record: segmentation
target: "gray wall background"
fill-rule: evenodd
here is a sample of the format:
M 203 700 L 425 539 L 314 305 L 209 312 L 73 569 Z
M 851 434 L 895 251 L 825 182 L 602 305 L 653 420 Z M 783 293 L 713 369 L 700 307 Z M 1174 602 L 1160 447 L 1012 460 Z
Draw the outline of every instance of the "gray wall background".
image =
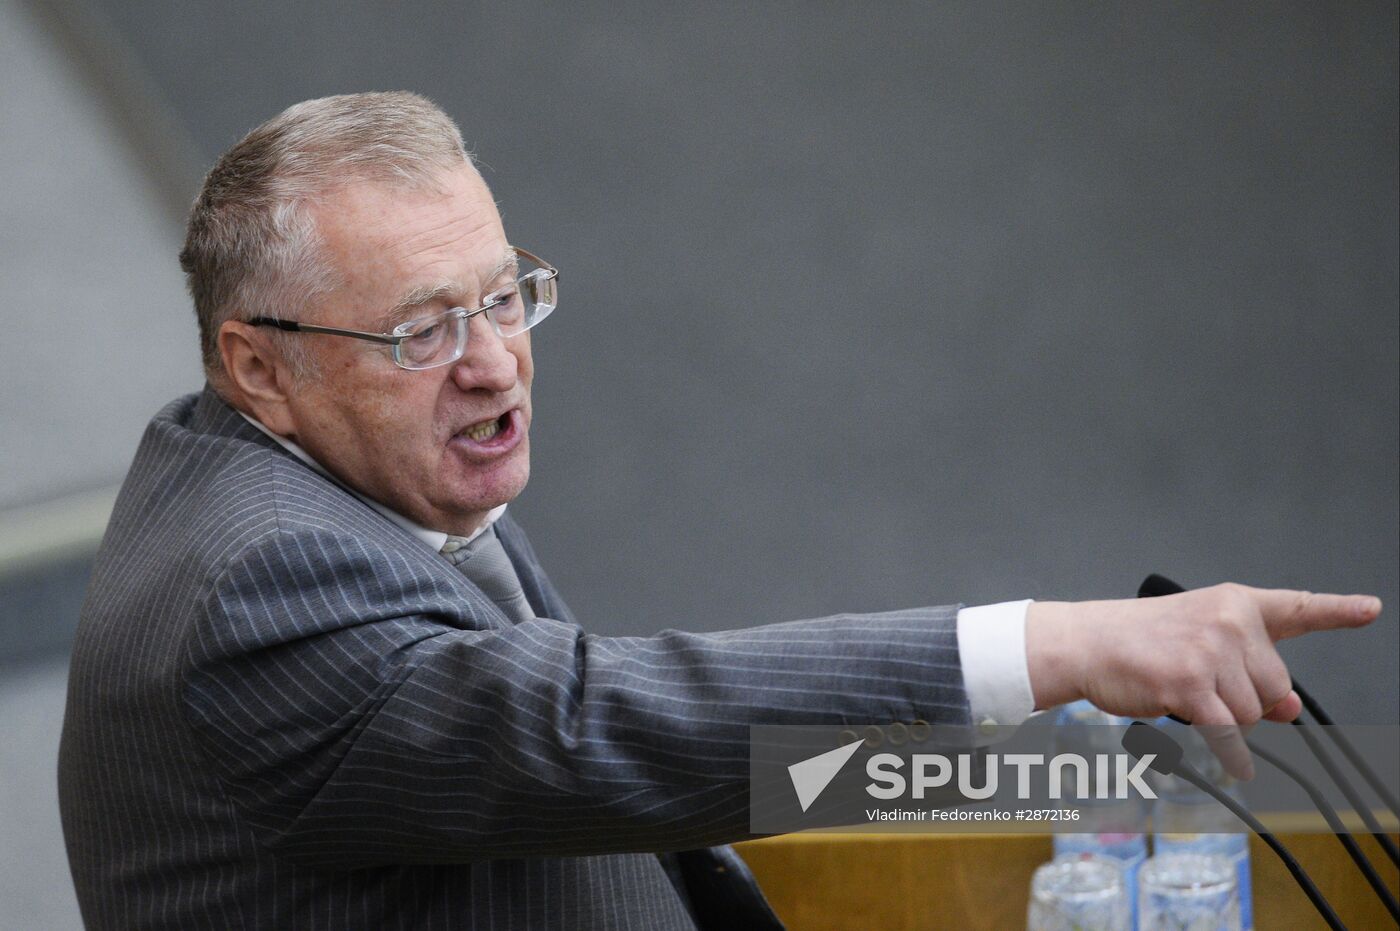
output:
M 1289 648 L 1299 674 L 1359 719 L 1397 720 L 1397 86 L 1396 5 L 840 4 L 709 5 L 684 13 L 650 4 L 370 5 L 102 1 L 102 6 L 209 160 L 255 123 L 295 100 L 338 91 L 409 86 L 433 96 L 456 116 L 485 166 L 512 235 L 565 270 L 565 307 L 540 335 L 536 477 L 517 509 L 566 594 L 593 630 L 638 633 L 669 626 L 716 628 L 837 611 L 935 601 L 1122 596 L 1152 569 L 1198 585 L 1223 580 L 1382 594 L 1393 611 L 1366 634 L 1321 636 Z

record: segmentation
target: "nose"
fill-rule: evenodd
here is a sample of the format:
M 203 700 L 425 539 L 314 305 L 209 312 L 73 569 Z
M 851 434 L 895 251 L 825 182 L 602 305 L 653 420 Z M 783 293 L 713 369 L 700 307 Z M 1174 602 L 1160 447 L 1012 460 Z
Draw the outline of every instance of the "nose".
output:
M 461 390 L 484 389 L 496 392 L 506 392 L 515 387 L 518 377 L 518 359 L 486 319 L 485 313 L 468 320 L 469 331 L 464 355 L 452 365 L 452 377 Z

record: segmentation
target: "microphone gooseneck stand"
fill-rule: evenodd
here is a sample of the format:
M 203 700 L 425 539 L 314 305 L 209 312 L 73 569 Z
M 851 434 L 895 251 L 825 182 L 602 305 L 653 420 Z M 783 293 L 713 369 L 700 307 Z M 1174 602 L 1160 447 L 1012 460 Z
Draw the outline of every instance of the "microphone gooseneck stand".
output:
M 1247 741 L 1250 751 L 1277 769 L 1302 788 L 1328 823 L 1337 838 L 1382 903 L 1396 920 L 1400 923 L 1400 906 L 1350 833 L 1346 829 L 1339 816 L 1316 785 L 1301 774 L 1298 770 L 1276 755 Z
M 1394 864 L 1400 865 L 1400 851 L 1377 821 L 1369 807 L 1360 796 L 1303 718 L 1299 716 L 1291 722 L 1316 759 L 1356 812 L 1373 838 Z M 1290 686 L 1298 694 L 1306 709 L 1324 729 L 1331 739 L 1397 818 L 1400 818 L 1400 809 L 1394 795 L 1366 762 L 1317 701 L 1297 680 L 1293 679 Z M 1138 590 L 1138 597 L 1154 597 L 1181 593 L 1186 590 L 1173 580 L 1154 572 L 1145 578 Z M 1189 723 L 1174 715 L 1168 716 L 1180 723 Z
M 1347 759 L 1394 815 L 1400 819 L 1400 802 L 1363 758 L 1317 701 L 1295 681 L 1293 687 L 1300 697 L 1306 709 L 1320 725 L 1331 728 L 1325 732 Z M 1395 859 L 1393 851 L 1390 856 Z
M 1389 857 L 1393 864 L 1400 865 L 1400 857 L 1394 844 L 1375 819 L 1374 815 L 1323 747 L 1310 726 L 1300 716 L 1291 722 L 1320 764 L 1359 816 L 1368 831 Z M 1297 692 L 1296 682 L 1293 687 Z M 1334 725 L 1332 731 L 1338 730 Z
M 1346 927 L 1311 878 L 1287 849 L 1255 816 L 1184 761 L 1182 747 L 1169 735 L 1152 725 L 1135 720 L 1126 730 L 1122 739 L 1122 747 L 1136 758 L 1153 755 L 1149 767 L 1160 774 L 1179 777 L 1209 795 L 1229 810 L 1259 836 L 1278 856 L 1323 919 L 1333 931 L 1347 931 Z
M 1125 749 L 1139 756 L 1144 752 L 1157 752 L 1165 767 L 1151 766 L 1154 770 L 1178 776 L 1216 799 L 1251 828 L 1278 854 L 1314 905 L 1333 928 L 1341 927 L 1340 920 L 1290 853 L 1243 806 L 1218 789 L 1182 759 L 1183 750 L 1171 736 L 1150 725 L 1135 721 L 1122 741 Z M 1280 757 L 1246 740 L 1248 749 L 1303 788 L 1391 916 L 1400 923 L 1400 906 L 1318 787 Z M 1290 722 L 1328 775 L 1393 862 L 1399 863 L 1396 847 L 1308 725 L 1300 716 Z M 1400 816 L 1394 796 L 1350 743 L 1310 693 L 1295 680 L 1290 684 L 1310 713 L 1324 728 L 1330 739 L 1392 811 Z M 1139 588 L 1138 597 L 1154 597 L 1180 593 L 1186 590 L 1172 580 L 1155 573 L 1147 577 Z M 1170 719 L 1186 725 L 1191 723 L 1171 713 Z M 1131 748 L 1128 734 L 1135 734 Z

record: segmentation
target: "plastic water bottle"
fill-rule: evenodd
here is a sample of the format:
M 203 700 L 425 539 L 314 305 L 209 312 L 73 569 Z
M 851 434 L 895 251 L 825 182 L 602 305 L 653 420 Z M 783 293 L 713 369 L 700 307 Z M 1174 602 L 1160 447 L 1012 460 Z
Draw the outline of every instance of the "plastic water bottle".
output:
M 1056 833 L 1052 840 L 1055 856 L 1089 854 L 1107 857 L 1118 863 L 1122 869 L 1133 913 L 1133 927 L 1137 928 L 1137 873 L 1148 854 L 1147 825 L 1149 810 L 1145 802 L 1139 799 L 1091 798 L 1065 802 L 1080 809 L 1080 820 L 1077 833 Z M 1072 739 L 1062 735 L 1056 739 L 1056 752 L 1075 752 L 1091 758 L 1094 754 L 1122 752 L 1117 742 L 1122 730 L 1104 727 L 1100 736 L 1095 728 L 1079 728 Z M 1056 717 L 1056 725 L 1126 725 L 1128 720 L 1103 712 L 1087 701 L 1078 701 L 1062 707 Z
M 1193 786 L 1169 777 L 1161 780 L 1153 789 L 1159 794 L 1153 808 L 1153 846 L 1155 854 L 1216 854 L 1229 860 L 1235 868 L 1242 931 L 1253 929 L 1251 869 L 1248 834 L 1240 832 L 1238 821 L 1214 799 Z M 1212 781 L 1236 801 L 1242 801 L 1239 787 L 1223 772 Z

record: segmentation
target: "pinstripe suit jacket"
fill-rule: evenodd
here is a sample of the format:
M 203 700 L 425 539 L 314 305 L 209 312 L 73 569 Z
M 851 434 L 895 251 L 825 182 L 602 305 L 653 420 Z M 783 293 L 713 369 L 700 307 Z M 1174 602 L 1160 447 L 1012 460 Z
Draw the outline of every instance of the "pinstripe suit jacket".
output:
M 704 635 L 668 631 L 649 638 L 592 636 L 581 630 L 545 576 L 521 530 L 506 517 L 497 526 L 538 619 L 516 625 L 438 553 L 264 437 L 208 389 L 168 404 L 149 425 L 117 502 L 97 560 L 74 648 L 59 765 L 60 800 L 69 856 L 85 923 L 94 929 L 411 928 L 758 928 L 779 926 L 737 855 L 723 844 L 747 836 L 747 725 L 906 720 L 965 722 L 968 714 L 957 657 L 955 607 L 819 619 Z

